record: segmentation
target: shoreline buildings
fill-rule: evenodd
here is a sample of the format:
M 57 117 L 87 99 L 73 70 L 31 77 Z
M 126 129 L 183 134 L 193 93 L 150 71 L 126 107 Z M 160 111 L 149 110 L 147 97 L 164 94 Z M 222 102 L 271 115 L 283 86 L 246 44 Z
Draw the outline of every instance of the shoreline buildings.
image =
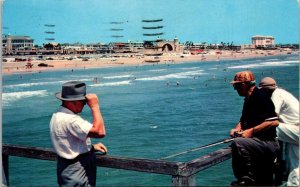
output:
M 82 55 L 103 54 L 115 56 L 126 54 L 129 56 L 134 56 L 147 55 L 149 52 L 149 47 L 145 46 L 145 42 L 137 42 L 133 41 L 104 43 L 84 44 L 77 43 L 73 44 L 52 42 L 39 46 L 34 44 L 34 40 L 29 36 L 21 36 L 3 35 L 2 44 L 3 56 L 24 55 Z M 275 38 L 272 36 L 265 36 L 257 35 L 252 37 L 252 44 L 240 45 L 235 45 L 222 42 L 219 44 L 209 44 L 205 42 L 201 43 L 194 43 L 190 41 L 181 44 L 176 36 L 173 40 L 167 40 L 159 38 L 155 39 L 155 53 L 160 54 L 176 53 L 179 54 L 190 54 L 195 55 L 200 54 L 206 50 L 212 49 L 219 50 L 227 50 L 238 51 L 242 49 L 276 49 L 277 47 L 282 48 L 299 48 L 299 45 L 275 45 Z

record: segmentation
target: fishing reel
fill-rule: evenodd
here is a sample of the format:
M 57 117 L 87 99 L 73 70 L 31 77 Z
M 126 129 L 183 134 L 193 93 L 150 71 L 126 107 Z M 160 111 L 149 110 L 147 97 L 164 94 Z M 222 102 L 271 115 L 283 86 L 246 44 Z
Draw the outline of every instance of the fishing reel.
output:
M 241 137 L 242 137 L 242 131 L 238 132 L 234 132 L 234 138 Z

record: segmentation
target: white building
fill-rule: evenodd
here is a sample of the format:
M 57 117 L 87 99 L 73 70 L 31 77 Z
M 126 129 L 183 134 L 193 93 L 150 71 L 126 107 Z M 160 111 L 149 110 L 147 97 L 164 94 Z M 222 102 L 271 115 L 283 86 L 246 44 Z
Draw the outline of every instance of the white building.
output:
M 33 48 L 34 43 L 33 45 L 34 40 L 31 37 L 27 36 L 18 36 L 4 35 L 2 43 L 5 54 L 9 54 L 18 49 L 29 49 Z
M 275 45 L 275 41 L 274 37 L 270 36 L 266 36 L 256 35 L 257 36 L 253 36 L 252 39 L 252 44 L 255 48 L 259 48 L 272 47 Z

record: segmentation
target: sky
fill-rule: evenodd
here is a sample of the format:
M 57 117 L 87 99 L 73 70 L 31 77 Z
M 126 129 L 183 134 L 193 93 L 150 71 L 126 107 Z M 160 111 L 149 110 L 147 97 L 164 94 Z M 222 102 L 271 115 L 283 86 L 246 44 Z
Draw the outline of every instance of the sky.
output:
M 177 37 L 182 44 L 189 40 L 195 43 L 205 42 L 210 43 L 232 42 L 235 44 L 251 44 L 251 37 L 255 35 L 263 35 L 274 36 L 276 44 L 299 43 L 299 9 L 297 0 L 4 0 L 3 5 L 2 25 L 4 34 L 19 35 L 25 35 L 34 38 L 34 43 L 39 45 L 50 42 L 45 38 L 54 38 L 55 42 L 64 43 L 99 43 L 135 41 L 140 41 L 154 39 L 150 36 L 143 36 L 144 33 L 149 34 L 159 32 L 163 32 L 162 39 L 171 40 Z M 141 28 L 154 26 L 163 26 L 163 29 L 151 30 L 147 30 Z M 163 19 L 163 21 L 154 23 L 147 23 L 141 21 L 154 19 Z M 111 37 L 114 35 L 124 36 L 119 38 Z M 110 29 L 123 29 L 114 32 Z M 120 22 L 120 24 L 113 24 L 110 22 Z M 56 25 L 53 27 L 48 27 L 44 25 Z M 54 34 L 44 33 L 46 32 L 54 32 Z

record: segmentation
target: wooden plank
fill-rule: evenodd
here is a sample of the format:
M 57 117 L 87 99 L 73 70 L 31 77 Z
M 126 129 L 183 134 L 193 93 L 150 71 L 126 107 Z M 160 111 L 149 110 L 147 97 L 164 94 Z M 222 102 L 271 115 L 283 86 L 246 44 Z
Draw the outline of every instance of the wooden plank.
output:
M 136 171 L 153 173 L 171 175 L 177 175 L 180 168 L 183 164 L 180 162 L 173 162 L 157 160 L 144 159 L 134 158 L 119 157 L 106 155 L 97 155 L 97 166 L 102 167 L 130 170 Z M 56 155 L 52 149 L 48 149 L 35 147 L 27 147 L 10 145 L 4 144 L 3 147 L 2 154 L 6 155 L 38 159 L 45 160 L 56 161 Z
M 52 149 L 41 148 L 33 147 L 28 147 L 11 145 L 3 144 L 2 149 L 2 154 L 12 156 L 24 157 L 29 158 L 39 159 L 44 160 L 48 160 L 52 161 L 56 160 L 56 155 L 53 151 Z
M 156 160 L 145 159 L 133 158 L 119 157 L 111 156 L 105 155 L 107 156 L 101 156 L 97 155 L 97 165 L 99 166 L 111 168 L 115 168 L 143 172 L 156 173 L 160 174 L 173 175 L 177 175 L 179 170 L 184 164 L 180 162 L 175 162 Z
M 181 170 L 180 173 L 181 176 L 187 176 L 195 174 L 201 171 L 218 164 L 222 162 L 231 158 L 231 148 L 227 147 L 229 148 L 225 148 L 215 151 L 203 156 L 186 163 L 185 170 Z

